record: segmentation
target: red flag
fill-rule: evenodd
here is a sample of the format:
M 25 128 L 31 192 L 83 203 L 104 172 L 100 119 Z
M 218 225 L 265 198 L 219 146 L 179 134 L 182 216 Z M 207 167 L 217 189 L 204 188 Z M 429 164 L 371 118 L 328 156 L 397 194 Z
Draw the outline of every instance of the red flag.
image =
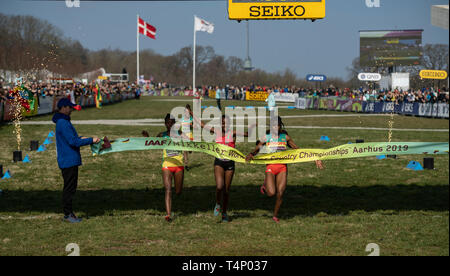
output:
M 153 26 L 147 23 L 139 17 L 138 19 L 138 23 L 139 33 L 145 35 L 150 38 L 155 39 L 156 32 L 156 28 Z

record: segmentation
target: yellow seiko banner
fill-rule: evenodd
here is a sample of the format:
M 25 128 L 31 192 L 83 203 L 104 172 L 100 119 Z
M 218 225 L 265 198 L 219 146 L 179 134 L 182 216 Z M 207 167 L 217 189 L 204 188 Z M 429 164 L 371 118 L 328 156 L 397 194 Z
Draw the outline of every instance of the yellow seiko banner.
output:
M 249 101 L 262 101 L 264 102 L 268 97 L 268 93 L 267 93 L 263 91 L 258 91 L 256 92 L 247 92 L 246 95 L 246 100 Z
M 443 80 L 447 79 L 448 75 L 449 74 L 445 71 L 441 70 L 421 70 L 419 76 L 423 79 L 432 79 Z
M 326 15 L 326 0 L 308 0 L 304 1 L 300 0 L 263 0 L 265 1 L 257 0 L 228 0 L 228 11 L 229 19 L 236 20 L 269 19 L 323 19 Z

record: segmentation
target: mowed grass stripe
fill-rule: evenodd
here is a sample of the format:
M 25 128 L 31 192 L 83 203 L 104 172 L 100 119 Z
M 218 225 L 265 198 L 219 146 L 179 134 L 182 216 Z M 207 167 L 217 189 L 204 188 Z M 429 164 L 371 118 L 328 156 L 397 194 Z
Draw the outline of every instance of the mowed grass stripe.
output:
M 0 129 L 0 164 L 13 173 L 13 179 L 0 181 L 0 188 L 5 192 L 0 197 L 0 255 L 66 255 L 65 246 L 73 241 L 80 246 L 81 255 L 260 255 L 367 255 L 365 248 L 368 243 L 376 242 L 380 247 L 381 255 L 449 255 L 449 155 L 435 156 L 435 170 L 415 172 L 405 169 L 410 160 L 422 161 L 425 155 L 401 156 L 396 159 L 377 160 L 376 157 L 326 161 L 326 170 L 318 171 L 313 163 L 289 165 L 288 186 L 280 213 L 281 224 L 274 224 L 271 219 L 275 199 L 263 197 L 258 190 L 264 179 L 264 166 L 238 164 L 231 192 L 230 215 L 233 220 L 230 224 L 221 223 L 213 214 L 215 191 L 212 157 L 198 153 L 190 155 L 192 170 L 186 173 L 183 195 L 174 198 L 175 221 L 169 225 L 164 220 L 164 194 L 161 172 L 162 151 L 144 151 L 128 152 L 92 157 L 89 148 L 82 148 L 83 164 L 80 170 L 79 186 L 74 202 L 75 212 L 86 219 L 80 225 L 70 225 L 61 222 L 61 206 L 62 180 L 56 161 L 56 152 L 54 143 L 43 153 L 30 152 L 26 150 L 30 140 L 38 140 L 42 143 L 54 126 L 32 125 L 23 126 L 23 151 L 33 159 L 31 164 L 12 163 L 12 152 L 17 149 L 12 126 L 2 125 Z M 307 148 L 329 148 L 360 139 L 370 142 L 387 142 L 388 131 L 373 131 L 338 129 L 287 129 L 298 145 Z M 78 125 L 77 129 L 80 135 L 88 136 L 95 135 L 113 138 L 139 136 L 144 128 L 153 136 L 164 129 L 157 126 L 122 126 Z M 393 141 L 411 141 L 448 142 L 448 132 L 394 132 Z M 416 128 L 428 124 L 430 128 L 444 128 L 441 122 L 448 121 L 399 116 L 395 119 L 408 118 L 407 128 Z M 137 100 L 112 106 L 121 115 L 136 112 Z M 237 148 L 246 154 L 254 147 L 254 143 L 238 143 Z M 91 110 L 85 110 L 75 115 L 87 119 L 92 119 Z M 343 120 L 342 127 L 350 127 L 358 123 Z M 331 142 L 318 141 L 323 134 L 331 137 Z M 153 112 L 151 103 L 147 103 L 147 112 Z M 309 119 L 301 119 L 302 124 L 309 124 Z M 161 119 L 164 112 L 153 116 Z M 92 112 L 102 114 L 103 109 Z M 288 127 L 292 123 L 286 119 Z

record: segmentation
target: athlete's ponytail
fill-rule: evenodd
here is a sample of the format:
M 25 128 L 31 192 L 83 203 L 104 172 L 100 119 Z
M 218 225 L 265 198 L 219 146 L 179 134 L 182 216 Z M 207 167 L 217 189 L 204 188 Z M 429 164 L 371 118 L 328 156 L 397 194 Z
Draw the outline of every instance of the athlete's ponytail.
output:
M 230 121 L 230 116 L 223 114 L 222 116 L 222 120 L 226 120 Z
M 170 120 L 176 121 L 175 120 L 175 118 L 169 113 L 167 113 L 165 117 L 165 122 L 169 121 Z
M 282 121 L 281 117 L 279 116 L 275 117 L 272 117 L 271 120 L 271 125 L 276 124 L 278 124 L 281 128 L 282 130 L 284 127 L 284 123 Z
M 280 116 L 278 116 L 278 123 L 281 127 L 281 130 L 284 130 L 284 122 L 283 124 L 282 120 Z
M 285 126 L 280 116 L 276 116 L 278 117 L 272 117 L 270 123 L 271 121 L 271 126 L 277 124 L 280 128 L 280 134 L 283 133 L 287 134 L 287 133 L 284 129 Z M 269 134 L 270 132 L 270 130 L 269 130 L 265 133 Z

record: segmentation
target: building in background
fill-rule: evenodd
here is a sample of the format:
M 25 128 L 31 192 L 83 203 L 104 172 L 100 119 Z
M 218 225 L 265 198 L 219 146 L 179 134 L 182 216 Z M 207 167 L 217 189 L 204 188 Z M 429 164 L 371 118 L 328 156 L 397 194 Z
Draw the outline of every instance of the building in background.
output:
M 431 8 L 431 15 L 432 25 L 448 30 L 449 28 L 449 5 L 433 5 Z

